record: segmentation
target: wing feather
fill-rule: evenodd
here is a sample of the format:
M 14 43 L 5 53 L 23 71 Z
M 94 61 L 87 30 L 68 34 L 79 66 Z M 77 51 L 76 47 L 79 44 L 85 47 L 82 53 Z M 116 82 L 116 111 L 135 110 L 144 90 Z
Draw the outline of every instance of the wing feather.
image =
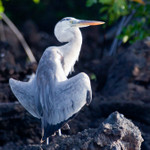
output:
M 87 103 L 87 94 L 90 90 L 91 93 L 90 79 L 82 73 L 72 78 L 65 81 L 59 83 L 56 87 L 54 93 L 55 97 L 54 95 L 55 102 L 53 106 L 52 110 L 48 109 L 49 116 L 44 117 L 43 119 L 46 118 L 46 120 L 43 127 L 44 128 L 44 132 L 42 140 L 44 140 L 51 135 L 56 131 L 62 127 L 66 123 L 77 114 L 80 109 Z
M 39 108 L 38 110 L 36 106 L 36 102 L 37 104 L 34 94 L 35 82 L 34 77 L 32 81 L 30 79 L 30 82 L 24 82 L 15 80 L 11 78 L 9 81 L 9 82 L 11 89 L 16 97 L 17 97 L 18 100 L 27 111 L 35 117 L 38 118 L 40 118 Z
M 86 103 L 87 91 L 91 91 L 90 81 L 88 77 L 85 73 L 81 73 L 78 75 L 69 79 L 66 78 L 63 68 L 58 62 L 58 64 L 49 59 L 50 53 L 54 52 L 49 50 L 50 51 L 44 52 L 39 64 L 36 75 L 37 89 L 38 92 L 37 97 L 38 98 L 42 109 L 42 128 L 44 129 L 43 138 L 44 139 L 52 134 L 60 128 L 83 107 Z
M 48 123 L 53 125 L 61 122 L 68 119 L 79 111 L 87 102 L 86 100 L 87 96 L 87 91 L 91 91 L 90 81 L 86 74 L 86 77 L 85 74 L 82 73 L 78 75 L 65 81 L 59 83 L 56 87 L 54 93 L 54 100 L 55 102 L 53 108 L 53 116 L 48 117 Z M 53 117 L 53 119 L 50 118 Z

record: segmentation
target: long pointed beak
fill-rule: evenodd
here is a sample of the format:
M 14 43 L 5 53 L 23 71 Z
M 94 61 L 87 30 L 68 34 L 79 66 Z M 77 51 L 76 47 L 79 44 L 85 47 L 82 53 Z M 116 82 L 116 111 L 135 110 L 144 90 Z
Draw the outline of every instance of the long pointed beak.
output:
M 74 25 L 78 27 L 85 27 L 90 26 L 101 25 L 105 23 L 106 22 L 100 21 L 92 21 L 84 20 L 81 20 L 77 21 Z

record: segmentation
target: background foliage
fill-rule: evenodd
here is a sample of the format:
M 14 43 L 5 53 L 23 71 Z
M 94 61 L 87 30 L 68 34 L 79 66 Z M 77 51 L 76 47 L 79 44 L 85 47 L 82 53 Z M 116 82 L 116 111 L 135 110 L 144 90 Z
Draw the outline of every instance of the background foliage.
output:
M 137 40 L 141 40 L 150 35 L 150 29 L 149 31 L 150 21 L 150 3 L 142 1 L 143 0 L 87 0 L 86 5 L 88 7 L 92 7 L 95 5 L 99 5 L 99 13 L 102 19 L 107 22 L 106 26 L 113 26 L 121 17 L 126 16 L 130 16 L 134 11 L 134 16 L 129 23 L 129 24 L 124 27 L 123 25 L 123 30 L 119 36 L 118 37 L 118 38 L 123 40 L 124 44 L 125 43 L 128 41 L 131 43 L 135 42 Z
M 150 25 L 150 2 L 145 2 L 141 0 L 86 0 L 82 0 L 78 1 L 74 0 L 70 1 L 71 0 L 64 0 L 63 2 L 60 0 L 46 0 L 42 1 L 38 0 L 0 0 L 0 13 L 5 11 L 8 17 L 16 24 L 20 24 L 29 18 L 34 20 L 42 29 L 47 30 L 53 29 L 53 27 L 58 20 L 62 18 L 70 15 L 78 18 L 91 19 L 98 19 L 106 21 L 105 28 L 109 28 L 117 25 L 121 19 L 125 16 L 130 16 L 134 13 L 132 18 L 128 24 L 122 26 L 122 31 L 117 38 L 121 39 L 125 43 L 129 41 L 131 44 L 137 40 L 141 40 L 150 35 L 149 27 Z M 46 18 L 50 18 L 49 20 Z

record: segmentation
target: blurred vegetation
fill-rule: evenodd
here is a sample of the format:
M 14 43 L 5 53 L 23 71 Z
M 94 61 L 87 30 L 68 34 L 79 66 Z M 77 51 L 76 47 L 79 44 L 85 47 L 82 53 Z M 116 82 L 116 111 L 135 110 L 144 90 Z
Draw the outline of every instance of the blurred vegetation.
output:
M 54 26 L 58 20 L 62 19 L 64 17 L 68 16 L 72 16 L 76 18 L 92 19 L 96 19 L 98 18 L 98 14 L 99 8 L 98 6 L 91 7 L 89 12 L 89 8 L 87 7 L 86 6 L 86 1 L 84 0 L 62 0 L 36 0 L 2 0 L 6 15 L 18 26 L 19 26 L 27 20 L 31 19 L 32 20 L 43 30 L 49 31 L 53 31 Z
M 0 13 L 5 11 L 6 15 L 16 24 L 19 25 L 29 19 L 34 20 L 37 25 L 42 29 L 49 31 L 53 31 L 53 28 L 56 22 L 60 19 L 67 16 L 73 16 L 77 18 L 92 19 L 97 19 L 106 21 L 105 27 L 109 28 L 116 25 L 124 16 L 130 16 L 134 11 L 134 17 L 130 20 L 128 24 L 123 26 L 121 34 L 117 37 L 122 40 L 124 44 L 129 41 L 131 43 L 137 40 L 141 40 L 150 35 L 150 29 L 149 31 L 150 23 L 150 2 L 143 2 L 143 0 L 77 0 L 71 0 L 73 1 L 67 0 L 62 1 L 60 0 L 42 0 L 44 1 L 38 0 L 0 0 Z
M 0 13 L 3 13 L 4 11 L 4 7 L 2 1 L 0 0 Z
M 128 14 L 128 10 L 126 0 L 87 0 L 86 6 L 89 7 L 90 7 L 94 4 L 98 4 L 96 3 L 102 4 L 100 5 L 100 9 L 99 11 L 102 16 L 101 18 L 106 21 L 108 25 L 110 25 L 116 21 L 121 16 L 127 15 Z
M 148 36 L 150 36 L 150 2 L 149 4 L 141 5 L 135 4 L 133 5 L 132 3 L 131 7 L 132 11 L 133 9 L 137 9 L 136 10 L 134 17 L 135 16 L 133 20 L 132 20 L 128 26 L 123 28 L 123 32 L 122 33 L 119 37 L 121 40 L 122 38 L 124 43 L 128 41 L 128 39 L 130 43 L 132 43 L 136 41 L 137 40 L 141 40 L 147 37 Z M 125 37 L 127 37 L 127 40 L 125 40 Z
M 150 36 L 150 29 L 149 31 L 150 23 L 150 3 L 146 3 L 142 0 L 87 0 L 86 2 L 86 6 L 88 7 L 92 7 L 95 5 L 99 5 L 99 13 L 101 17 L 99 17 L 105 21 L 106 21 L 106 26 L 111 26 L 116 25 L 116 21 L 117 22 L 124 16 L 130 16 L 134 11 L 134 16 L 128 24 L 128 25 L 123 26 L 123 28 L 121 34 L 117 37 L 120 39 L 125 43 L 128 41 L 131 43 L 135 42 L 137 40 L 141 40 L 148 36 Z

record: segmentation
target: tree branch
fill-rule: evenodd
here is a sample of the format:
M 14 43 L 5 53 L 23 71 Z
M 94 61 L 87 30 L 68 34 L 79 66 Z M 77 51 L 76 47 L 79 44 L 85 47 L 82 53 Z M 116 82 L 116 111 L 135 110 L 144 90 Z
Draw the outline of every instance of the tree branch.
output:
M 18 39 L 21 43 L 28 57 L 31 62 L 36 62 L 36 60 L 33 54 L 32 53 L 31 49 L 29 47 L 24 38 L 20 32 L 10 19 L 3 13 L 0 14 L 2 17 L 2 18 L 14 33 Z

